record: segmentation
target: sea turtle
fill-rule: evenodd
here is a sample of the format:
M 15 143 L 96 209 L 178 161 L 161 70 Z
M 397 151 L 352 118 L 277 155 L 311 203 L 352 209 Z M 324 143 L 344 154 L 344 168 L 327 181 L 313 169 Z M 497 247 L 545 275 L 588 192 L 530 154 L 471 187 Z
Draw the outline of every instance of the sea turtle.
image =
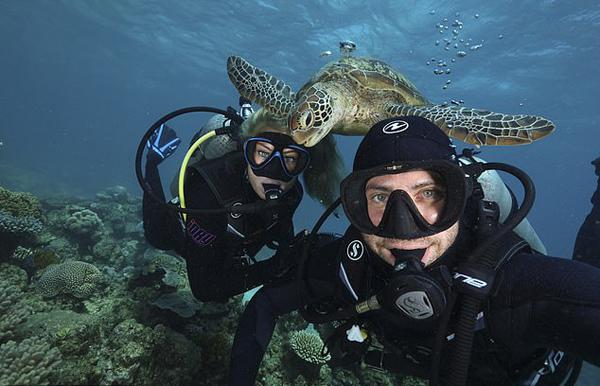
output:
M 433 121 L 450 136 L 476 146 L 489 145 L 512 145 L 527 144 L 544 137 L 554 131 L 554 124 L 546 119 L 530 115 L 511 115 L 453 105 L 433 105 L 400 73 L 384 62 L 376 59 L 360 57 L 344 57 L 330 62 L 315 73 L 295 96 L 288 85 L 238 56 L 230 56 L 227 63 L 228 75 L 241 95 L 262 106 L 276 116 L 287 117 L 290 131 L 297 142 L 312 147 L 329 133 L 348 135 L 364 135 L 375 122 L 394 116 L 409 115 L 418 115 Z

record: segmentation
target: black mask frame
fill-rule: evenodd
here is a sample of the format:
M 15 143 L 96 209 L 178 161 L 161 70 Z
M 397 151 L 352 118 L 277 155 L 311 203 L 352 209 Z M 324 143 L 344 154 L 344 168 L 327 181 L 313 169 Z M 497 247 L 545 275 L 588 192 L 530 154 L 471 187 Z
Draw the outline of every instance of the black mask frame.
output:
M 425 237 L 441 232 L 449 228 L 457 222 L 463 212 L 468 198 L 471 194 L 473 185 L 470 177 L 460 166 L 444 160 L 433 160 L 429 161 L 415 161 L 396 163 L 391 163 L 365 170 L 354 172 L 341 182 L 341 197 L 345 213 L 352 224 L 360 231 L 367 234 L 374 234 L 381 237 L 401 239 L 411 239 Z M 365 188 L 368 181 L 373 177 L 391 174 L 396 174 L 416 170 L 429 170 L 438 173 L 446 186 L 446 204 L 438 222 L 430 224 L 424 219 L 408 194 L 400 190 L 393 191 L 390 196 L 380 223 L 376 227 L 370 220 L 367 208 L 367 200 L 365 194 Z

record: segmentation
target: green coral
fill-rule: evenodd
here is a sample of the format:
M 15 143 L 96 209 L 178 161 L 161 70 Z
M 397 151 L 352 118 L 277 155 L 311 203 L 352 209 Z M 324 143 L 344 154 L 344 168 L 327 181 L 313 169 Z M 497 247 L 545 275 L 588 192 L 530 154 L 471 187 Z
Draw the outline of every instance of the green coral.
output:
M 14 192 L 0 187 L 0 211 L 15 217 L 20 217 L 31 216 L 39 220 L 43 220 L 42 209 L 41 205 L 38 199 L 30 193 L 24 192 Z
M 302 359 L 307 362 L 315 364 L 324 364 L 332 358 L 328 352 L 326 356 L 320 355 L 324 344 L 321 338 L 318 334 L 304 330 L 302 331 L 297 331 L 292 334 L 290 338 L 290 344 L 294 352 Z

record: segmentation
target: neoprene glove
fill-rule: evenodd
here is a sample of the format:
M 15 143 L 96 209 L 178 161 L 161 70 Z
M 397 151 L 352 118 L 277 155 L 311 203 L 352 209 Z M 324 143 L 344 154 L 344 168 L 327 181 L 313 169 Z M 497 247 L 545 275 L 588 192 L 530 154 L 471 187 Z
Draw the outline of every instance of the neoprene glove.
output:
M 147 142 L 148 153 L 147 158 L 148 163 L 159 164 L 171 155 L 177 148 L 181 142 L 181 139 L 177 136 L 176 132 L 165 124 L 163 124 L 155 131 Z

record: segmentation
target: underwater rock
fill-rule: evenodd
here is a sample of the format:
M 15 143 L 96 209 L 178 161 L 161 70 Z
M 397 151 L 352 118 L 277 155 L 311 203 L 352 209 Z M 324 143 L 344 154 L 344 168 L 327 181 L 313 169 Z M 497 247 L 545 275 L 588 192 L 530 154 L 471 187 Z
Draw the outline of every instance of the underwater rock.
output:
M 68 261 L 63 263 L 50 266 L 46 269 L 42 276 L 37 282 L 36 287 L 38 292 L 43 297 L 52 297 L 62 293 L 70 294 L 78 298 L 83 298 L 87 297 L 91 294 L 100 275 L 99 269 L 93 265 L 82 261 Z
M 96 196 L 99 201 L 110 201 L 118 203 L 125 204 L 129 202 L 130 196 L 126 188 L 122 186 L 118 185 L 116 186 L 107 188 L 104 190 L 97 193 L 96 192 Z
M 160 308 L 169 310 L 184 318 L 188 318 L 196 314 L 197 311 L 201 308 L 202 304 L 194 298 L 191 292 L 174 292 L 176 293 L 163 294 L 155 301 L 150 303 Z

